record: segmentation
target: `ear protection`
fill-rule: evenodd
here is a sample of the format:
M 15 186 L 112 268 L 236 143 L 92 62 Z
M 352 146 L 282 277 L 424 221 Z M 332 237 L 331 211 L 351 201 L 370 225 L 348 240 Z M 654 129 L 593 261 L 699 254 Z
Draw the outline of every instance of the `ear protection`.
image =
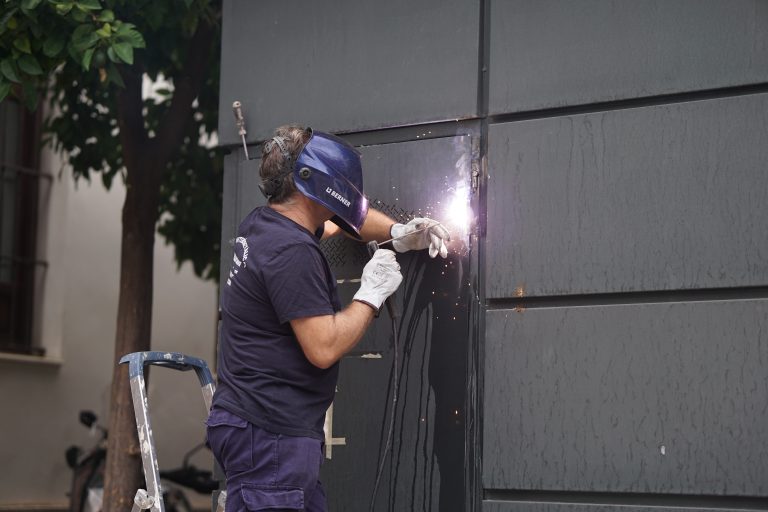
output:
M 276 144 L 278 146 L 283 158 L 284 169 L 278 174 L 269 179 L 261 181 L 258 185 L 260 191 L 268 200 L 279 192 L 282 186 L 285 177 L 293 172 L 294 160 L 290 155 L 283 137 L 276 136 L 264 143 L 264 153 L 269 154 Z

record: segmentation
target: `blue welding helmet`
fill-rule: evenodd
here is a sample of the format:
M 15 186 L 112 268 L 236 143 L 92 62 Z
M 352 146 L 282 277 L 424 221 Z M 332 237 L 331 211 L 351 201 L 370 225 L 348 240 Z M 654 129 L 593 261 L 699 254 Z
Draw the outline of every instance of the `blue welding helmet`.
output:
M 328 208 L 334 215 L 331 221 L 356 238 L 360 238 L 360 230 L 368 212 L 368 199 L 364 196 L 361 161 L 359 152 L 350 144 L 331 134 L 313 131 L 311 137 L 297 158 L 294 167 L 294 184 L 301 193 Z

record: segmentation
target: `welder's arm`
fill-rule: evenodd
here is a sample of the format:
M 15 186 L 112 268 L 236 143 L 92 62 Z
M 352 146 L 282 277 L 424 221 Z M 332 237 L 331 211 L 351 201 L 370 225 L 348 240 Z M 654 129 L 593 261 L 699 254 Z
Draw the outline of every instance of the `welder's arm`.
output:
M 438 254 L 443 258 L 447 257 L 447 248 L 445 244 L 451 240 L 449 231 L 439 222 L 433 219 L 417 217 L 405 224 L 397 223 L 382 212 L 370 208 L 361 230 L 362 240 L 367 242 L 374 240 L 381 242 L 394 238 L 392 245 L 397 252 L 428 249 L 430 257 L 435 258 Z M 331 221 L 325 221 L 323 239 L 331 237 L 345 232 Z
M 375 240 L 380 242 L 391 238 L 391 228 L 396 222 L 385 214 L 375 209 L 369 208 L 366 218 L 361 229 L 362 240 L 366 242 Z M 324 226 L 323 239 L 329 238 L 341 234 L 347 234 L 340 228 L 330 220 L 325 222 Z
M 361 302 L 353 301 L 345 309 L 334 315 L 325 315 L 295 319 L 290 321 L 291 326 L 307 359 L 314 365 L 323 369 L 329 368 L 348 352 L 359 342 L 374 316 L 375 310 L 371 307 Z
M 290 321 L 293 330 L 306 357 L 313 365 L 324 369 L 333 365 L 359 342 L 375 314 L 384 302 L 397 288 L 403 279 L 393 251 L 379 248 L 363 270 L 360 289 L 355 295 L 352 303 L 339 313 L 295 319 Z

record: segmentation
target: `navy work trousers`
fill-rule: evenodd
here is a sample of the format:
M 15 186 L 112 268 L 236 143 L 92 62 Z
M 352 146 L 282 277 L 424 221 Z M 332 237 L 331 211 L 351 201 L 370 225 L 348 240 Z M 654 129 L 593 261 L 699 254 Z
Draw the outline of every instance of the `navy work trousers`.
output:
M 207 441 L 217 461 L 224 471 L 227 479 L 227 491 L 226 512 L 235 512 L 269 510 L 327 512 L 326 497 L 319 479 L 319 472 L 322 461 L 322 441 L 313 438 L 289 436 L 268 432 L 223 409 L 214 407 L 207 421 Z

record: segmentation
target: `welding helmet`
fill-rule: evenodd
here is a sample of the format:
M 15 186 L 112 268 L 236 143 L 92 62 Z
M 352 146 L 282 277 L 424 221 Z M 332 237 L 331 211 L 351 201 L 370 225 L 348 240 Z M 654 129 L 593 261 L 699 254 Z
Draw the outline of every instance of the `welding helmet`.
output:
M 361 161 L 359 152 L 347 142 L 331 134 L 316 131 L 312 131 L 310 138 L 296 159 L 293 169 L 294 184 L 301 193 L 328 208 L 334 215 L 331 221 L 356 238 L 360 238 L 360 230 L 368 212 L 368 200 L 363 194 L 363 185 Z

